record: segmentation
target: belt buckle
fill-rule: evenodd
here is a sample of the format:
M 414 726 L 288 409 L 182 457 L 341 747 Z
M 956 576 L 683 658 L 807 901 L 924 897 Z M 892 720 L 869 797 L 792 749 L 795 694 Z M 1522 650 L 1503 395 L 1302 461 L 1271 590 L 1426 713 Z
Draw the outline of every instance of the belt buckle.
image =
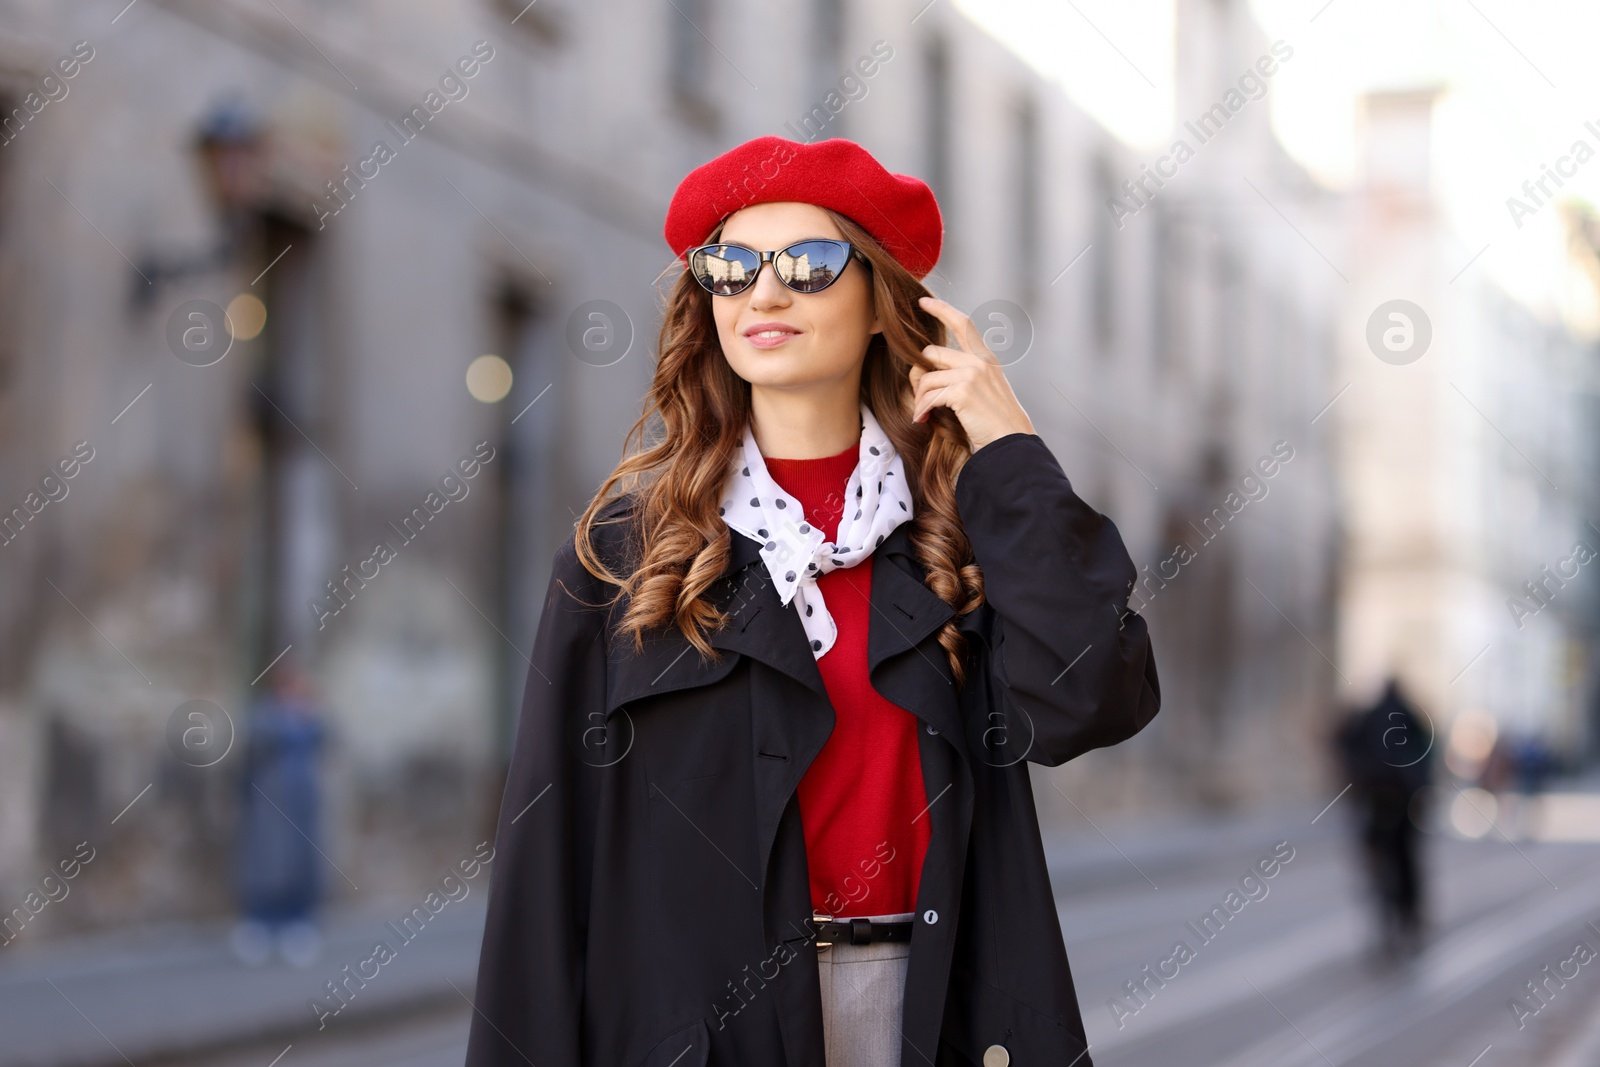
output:
M 834 916 L 817 912 L 813 912 L 810 921 L 813 925 L 816 938 L 816 944 L 820 947 L 829 946 L 835 942 L 822 940 L 820 927 L 834 921 Z

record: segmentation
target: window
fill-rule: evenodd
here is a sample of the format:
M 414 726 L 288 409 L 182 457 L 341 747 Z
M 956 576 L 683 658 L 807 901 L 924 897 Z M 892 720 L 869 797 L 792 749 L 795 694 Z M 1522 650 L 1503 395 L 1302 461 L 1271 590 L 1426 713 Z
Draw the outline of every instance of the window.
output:
M 951 155 L 952 93 L 949 49 L 944 37 L 934 35 L 926 39 L 924 47 L 925 102 L 923 138 L 926 154 L 924 169 L 927 179 L 944 211 L 947 235 L 952 228 L 950 224 L 951 184 Z
M 1019 97 L 1013 112 L 1015 149 L 1014 198 L 1015 268 L 1018 299 L 1032 314 L 1038 299 L 1038 280 L 1043 224 L 1039 185 L 1040 165 L 1040 135 L 1037 103 L 1029 93 Z
M 1153 319 L 1152 358 L 1153 372 L 1158 378 L 1170 375 L 1178 363 L 1179 332 L 1183 324 L 1180 238 L 1175 221 L 1163 202 L 1158 201 L 1152 205 L 1155 217 L 1154 222 L 1151 307 Z
M 669 85 L 674 104 L 689 122 L 709 132 L 717 129 L 722 119 L 716 101 L 715 78 L 722 74 L 717 64 L 722 62 L 712 45 L 708 35 L 713 27 L 713 0 L 668 0 L 669 58 Z
M 841 68 L 846 14 L 844 0 L 814 0 L 811 28 L 811 83 L 808 105 L 813 106 L 823 101 L 829 93 L 837 91 L 837 81 L 845 71 Z M 834 128 L 827 136 L 842 136 L 839 117 L 833 117 Z
M 560 0 L 493 0 L 500 14 L 507 18 L 514 29 L 543 43 L 552 45 L 561 43 L 566 37 L 568 29 L 568 11 L 560 5 Z
M 1116 340 L 1117 258 L 1115 254 L 1116 228 L 1109 203 L 1118 195 L 1116 182 L 1109 161 L 1103 156 L 1096 159 L 1093 169 L 1093 223 L 1092 227 L 1093 265 L 1090 281 L 1090 310 L 1095 344 L 1100 355 L 1108 355 Z
M 9 388 L 13 375 L 19 311 L 17 304 L 17 286 L 0 287 L 0 394 Z M 6 254 L 8 234 L 6 224 L 9 220 L 11 155 L 0 156 L 0 257 Z M 0 119 L 8 119 L 15 104 L 14 100 L 0 92 Z M 0 143 L 12 133 L 0 123 Z M 0 685 L 9 684 L 5 671 L 0 668 Z M 6 270 L 5 266 L 0 263 L 0 273 Z
M 1214 328 L 1215 361 L 1211 366 L 1212 371 L 1221 375 L 1224 382 L 1238 382 L 1237 374 L 1244 366 L 1243 355 L 1240 351 L 1245 333 L 1247 309 L 1245 288 L 1239 260 L 1225 241 L 1219 240 L 1214 246 L 1212 274 L 1215 297 Z
M 496 644 L 495 736 L 502 755 L 509 755 L 528 666 L 521 650 L 532 647 L 548 582 L 550 563 L 570 527 L 571 515 L 560 503 L 558 451 L 563 434 L 559 396 L 563 392 L 550 317 L 534 295 L 543 284 L 508 273 L 490 289 L 486 303 L 486 351 L 501 356 L 512 368 L 513 393 L 495 405 L 497 422 L 490 438 L 499 453 L 492 467 L 493 517 L 486 521 L 490 540 L 485 556 L 495 562 L 486 575 L 496 593 L 484 606 L 508 640 Z

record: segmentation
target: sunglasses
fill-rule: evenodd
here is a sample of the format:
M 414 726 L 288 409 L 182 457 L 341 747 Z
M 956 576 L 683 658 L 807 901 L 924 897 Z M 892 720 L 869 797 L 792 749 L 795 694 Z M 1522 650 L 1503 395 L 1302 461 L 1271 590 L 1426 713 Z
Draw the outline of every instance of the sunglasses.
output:
M 730 296 L 739 294 L 753 285 L 762 266 L 769 261 L 779 281 L 793 291 L 804 293 L 819 292 L 835 282 L 853 257 L 870 266 L 866 257 L 845 241 L 829 239 L 810 239 L 797 242 L 783 249 L 759 252 L 738 244 L 710 244 L 691 249 L 687 256 L 690 273 L 703 288 L 715 295 Z

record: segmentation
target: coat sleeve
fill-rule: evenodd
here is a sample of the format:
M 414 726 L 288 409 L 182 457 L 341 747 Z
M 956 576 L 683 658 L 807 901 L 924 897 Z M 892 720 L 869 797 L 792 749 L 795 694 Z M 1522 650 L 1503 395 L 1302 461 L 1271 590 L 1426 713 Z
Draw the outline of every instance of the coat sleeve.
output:
M 550 584 L 535 639 L 497 825 L 486 921 L 479 962 L 465 1067 L 524 1067 L 528 1064 L 584 1064 L 580 1029 L 594 835 L 593 816 L 603 758 L 582 759 L 583 745 L 603 735 L 605 684 L 603 610 L 586 607 L 567 591 L 592 603 L 599 598 L 569 539 L 555 556 Z
M 995 611 L 990 638 L 996 700 L 1011 721 L 1006 732 L 1021 731 L 1032 738 L 1025 759 L 1054 767 L 1090 750 L 1119 743 L 1141 730 L 1158 712 L 1160 697 L 1155 663 L 1146 621 L 1126 606 L 1137 573 L 1115 524 L 1079 498 L 1051 451 L 1038 435 L 1014 432 L 977 449 L 960 471 L 955 492 L 958 510 L 984 578 L 986 600 Z

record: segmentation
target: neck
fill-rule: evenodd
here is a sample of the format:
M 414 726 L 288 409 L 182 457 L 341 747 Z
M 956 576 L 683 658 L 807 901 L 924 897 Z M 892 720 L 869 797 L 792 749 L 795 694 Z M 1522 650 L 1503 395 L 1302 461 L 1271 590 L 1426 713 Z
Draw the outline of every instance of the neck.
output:
M 836 382 L 820 383 L 804 390 L 793 390 L 752 387 L 751 432 L 763 456 L 797 459 L 811 459 L 833 456 L 859 442 L 861 437 L 859 373 Z

